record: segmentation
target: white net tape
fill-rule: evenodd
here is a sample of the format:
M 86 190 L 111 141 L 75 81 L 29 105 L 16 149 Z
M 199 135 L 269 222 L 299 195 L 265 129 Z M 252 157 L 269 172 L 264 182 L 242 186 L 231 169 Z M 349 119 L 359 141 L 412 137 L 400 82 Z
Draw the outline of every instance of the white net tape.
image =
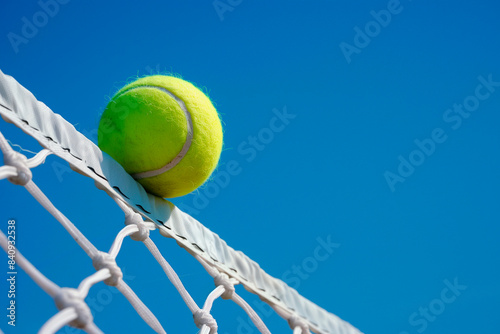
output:
M 287 320 L 294 333 L 324 333 L 355 334 L 362 333 L 346 322 L 304 298 L 282 281 L 268 275 L 257 264 L 242 253 L 232 249 L 222 239 L 168 201 L 148 194 L 114 161 L 60 116 L 55 114 L 15 80 L 0 71 L 0 114 L 4 120 L 13 123 L 38 141 L 45 149 L 29 160 L 21 154 L 14 151 L 0 132 L 0 149 L 3 153 L 5 166 L 0 166 L 0 178 L 25 187 L 28 191 L 67 231 L 92 260 L 96 272 L 83 280 L 76 289 L 60 287 L 46 277 L 16 250 L 16 260 L 19 266 L 49 295 L 53 298 L 59 311 L 41 327 L 39 333 L 54 333 L 65 325 L 81 328 L 88 333 L 103 333 L 95 324 L 85 299 L 93 285 L 100 282 L 116 287 L 127 299 L 144 321 L 157 333 L 166 333 L 157 318 L 124 281 L 122 272 L 115 260 L 119 253 L 124 239 L 128 237 L 144 244 L 154 257 L 177 290 L 193 315 L 194 322 L 202 334 L 217 333 L 217 323 L 210 313 L 214 301 L 219 297 L 232 300 L 244 310 L 260 333 L 270 333 L 263 322 L 249 304 L 235 292 L 234 285 L 240 284 L 266 302 L 282 317 Z M 64 214 L 58 210 L 32 180 L 31 168 L 38 166 L 52 153 L 69 162 L 72 169 L 93 179 L 98 188 L 106 191 L 125 213 L 125 226 L 117 235 L 108 253 L 99 251 Z M 194 301 L 175 272 L 162 255 L 148 234 L 157 228 L 164 237 L 172 238 L 198 260 L 214 279 L 216 287 L 209 295 L 201 309 Z M 5 234 L 0 232 L 0 244 L 6 252 L 15 246 L 10 245 Z

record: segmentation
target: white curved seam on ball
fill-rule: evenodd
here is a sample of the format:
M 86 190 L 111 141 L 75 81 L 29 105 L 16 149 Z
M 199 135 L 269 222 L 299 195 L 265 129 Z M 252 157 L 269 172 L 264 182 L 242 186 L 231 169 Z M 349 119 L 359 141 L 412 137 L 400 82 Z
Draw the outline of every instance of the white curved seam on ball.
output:
M 164 166 L 158 169 L 154 170 L 136 173 L 130 175 L 136 180 L 145 178 L 152 177 L 159 175 L 171 169 L 177 165 L 184 157 L 187 153 L 191 145 L 193 137 L 193 131 L 192 120 L 191 115 L 183 101 L 167 89 L 166 88 L 150 85 L 142 85 L 140 86 L 136 86 L 126 90 L 119 94 L 118 96 L 122 95 L 132 90 L 140 88 L 150 88 L 157 89 L 167 94 L 175 100 L 183 111 L 185 115 L 187 122 L 187 133 L 186 140 L 180 152 L 169 162 Z

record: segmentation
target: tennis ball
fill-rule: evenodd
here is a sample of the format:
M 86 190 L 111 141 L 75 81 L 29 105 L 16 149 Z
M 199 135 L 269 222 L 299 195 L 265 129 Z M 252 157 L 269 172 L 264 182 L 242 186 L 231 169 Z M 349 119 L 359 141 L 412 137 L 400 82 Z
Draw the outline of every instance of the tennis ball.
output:
M 114 95 L 101 116 L 98 132 L 98 144 L 101 150 L 109 154 L 150 193 L 162 197 L 171 198 L 185 195 L 193 191 L 205 182 L 216 167 L 221 153 L 223 139 L 221 122 L 215 109 L 208 97 L 191 83 L 175 77 L 158 75 L 141 78 L 125 86 Z

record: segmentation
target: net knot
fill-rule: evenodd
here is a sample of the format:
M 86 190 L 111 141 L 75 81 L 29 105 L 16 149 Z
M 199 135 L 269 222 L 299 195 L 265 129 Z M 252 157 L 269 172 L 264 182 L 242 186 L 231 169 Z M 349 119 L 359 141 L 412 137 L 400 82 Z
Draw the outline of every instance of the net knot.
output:
M 143 241 L 149 238 L 150 233 L 150 229 L 148 227 L 145 223 L 140 214 L 136 213 L 137 212 L 133 212 L 131 213 L 127 213 L 125 219 L 125 225 L 135 225 L 140 229 L 136 232 L 130 235 L 131 239 L 137 241 Z
M 220 273 L 214 277 L 214 282 L 216 287 L 221 286 L 223 286 L 225 290 L 223 294 L 222 293 L 221 298 L 226 299 L 232 299 L 233 294 L 235 291 L 234 283 L 231 280 L 226 274 L 222 273 Z
M 210 313 L 205 310 L 201 309 L 199 309 L 193 314 L 193 318 L 196 326 L 201 329 L 202 326 L 205 325 L 210 328 L 210 334 L 216 334 L 218 328 L 216 320 L 213 317 Z
M 54 299 L 57 308 L 61 310 L 72 307 L 77 314 L 77 318 L 69 323 L 70 326 L 77 328 L 84 328 L 93 321 L 93 317 L 90 309 L 83 299 L 81 295 L 78 290 L 70 288 L 62 288 L 56 295 Z
M 300 318 L 296 316 L 293 316 L 289 319 L 288 320 L 289 326 L 293 329 L 297 328 L 297 327 L 301 329 L 303 334 L 305 334 L 309 333 L 309 327 L 307 323 Z
M 20 185 L 25 186 L 32 178 L 32 173 L 30 169 L 27 164 L 28 159 L 22 154 L 12 150 L 4 154 L 4 164 L 10 166 L 15 167 L 17 171 L 17 175 L 9 177 L 8 180 L 12 183 L 16 185 Z
M 103 269 L 108 269 L 112 277 L 107 278 L 104 283 L 111 286 L 116 286 L 122 278 L 123 274 L 121 270 L 116 263 L 115 259 L 107 253 L 102 252 L 98 252 L 97 256 L 94 256 L 92 262 L 94 267 L 97 271 Z

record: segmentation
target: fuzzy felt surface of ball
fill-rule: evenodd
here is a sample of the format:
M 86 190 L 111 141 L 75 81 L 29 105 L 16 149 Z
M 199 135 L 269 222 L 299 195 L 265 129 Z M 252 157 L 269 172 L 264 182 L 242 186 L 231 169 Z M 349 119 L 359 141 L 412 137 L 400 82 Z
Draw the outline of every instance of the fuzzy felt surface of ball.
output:
M 156 75 L 141 78 L 125 86 L 116 93 L 107 106 L 100 119 L 98 133 L 98 144 L 101 149 L 112 157 L 150 193 L 165 198 L 171 198 L 185 195 L 195 190 L 207 180 L 218 164 L 223 142 L 222 127 L 218 114 L 210 100 L 203 92 L 192 84 L 182 79 L 170 76 Z

